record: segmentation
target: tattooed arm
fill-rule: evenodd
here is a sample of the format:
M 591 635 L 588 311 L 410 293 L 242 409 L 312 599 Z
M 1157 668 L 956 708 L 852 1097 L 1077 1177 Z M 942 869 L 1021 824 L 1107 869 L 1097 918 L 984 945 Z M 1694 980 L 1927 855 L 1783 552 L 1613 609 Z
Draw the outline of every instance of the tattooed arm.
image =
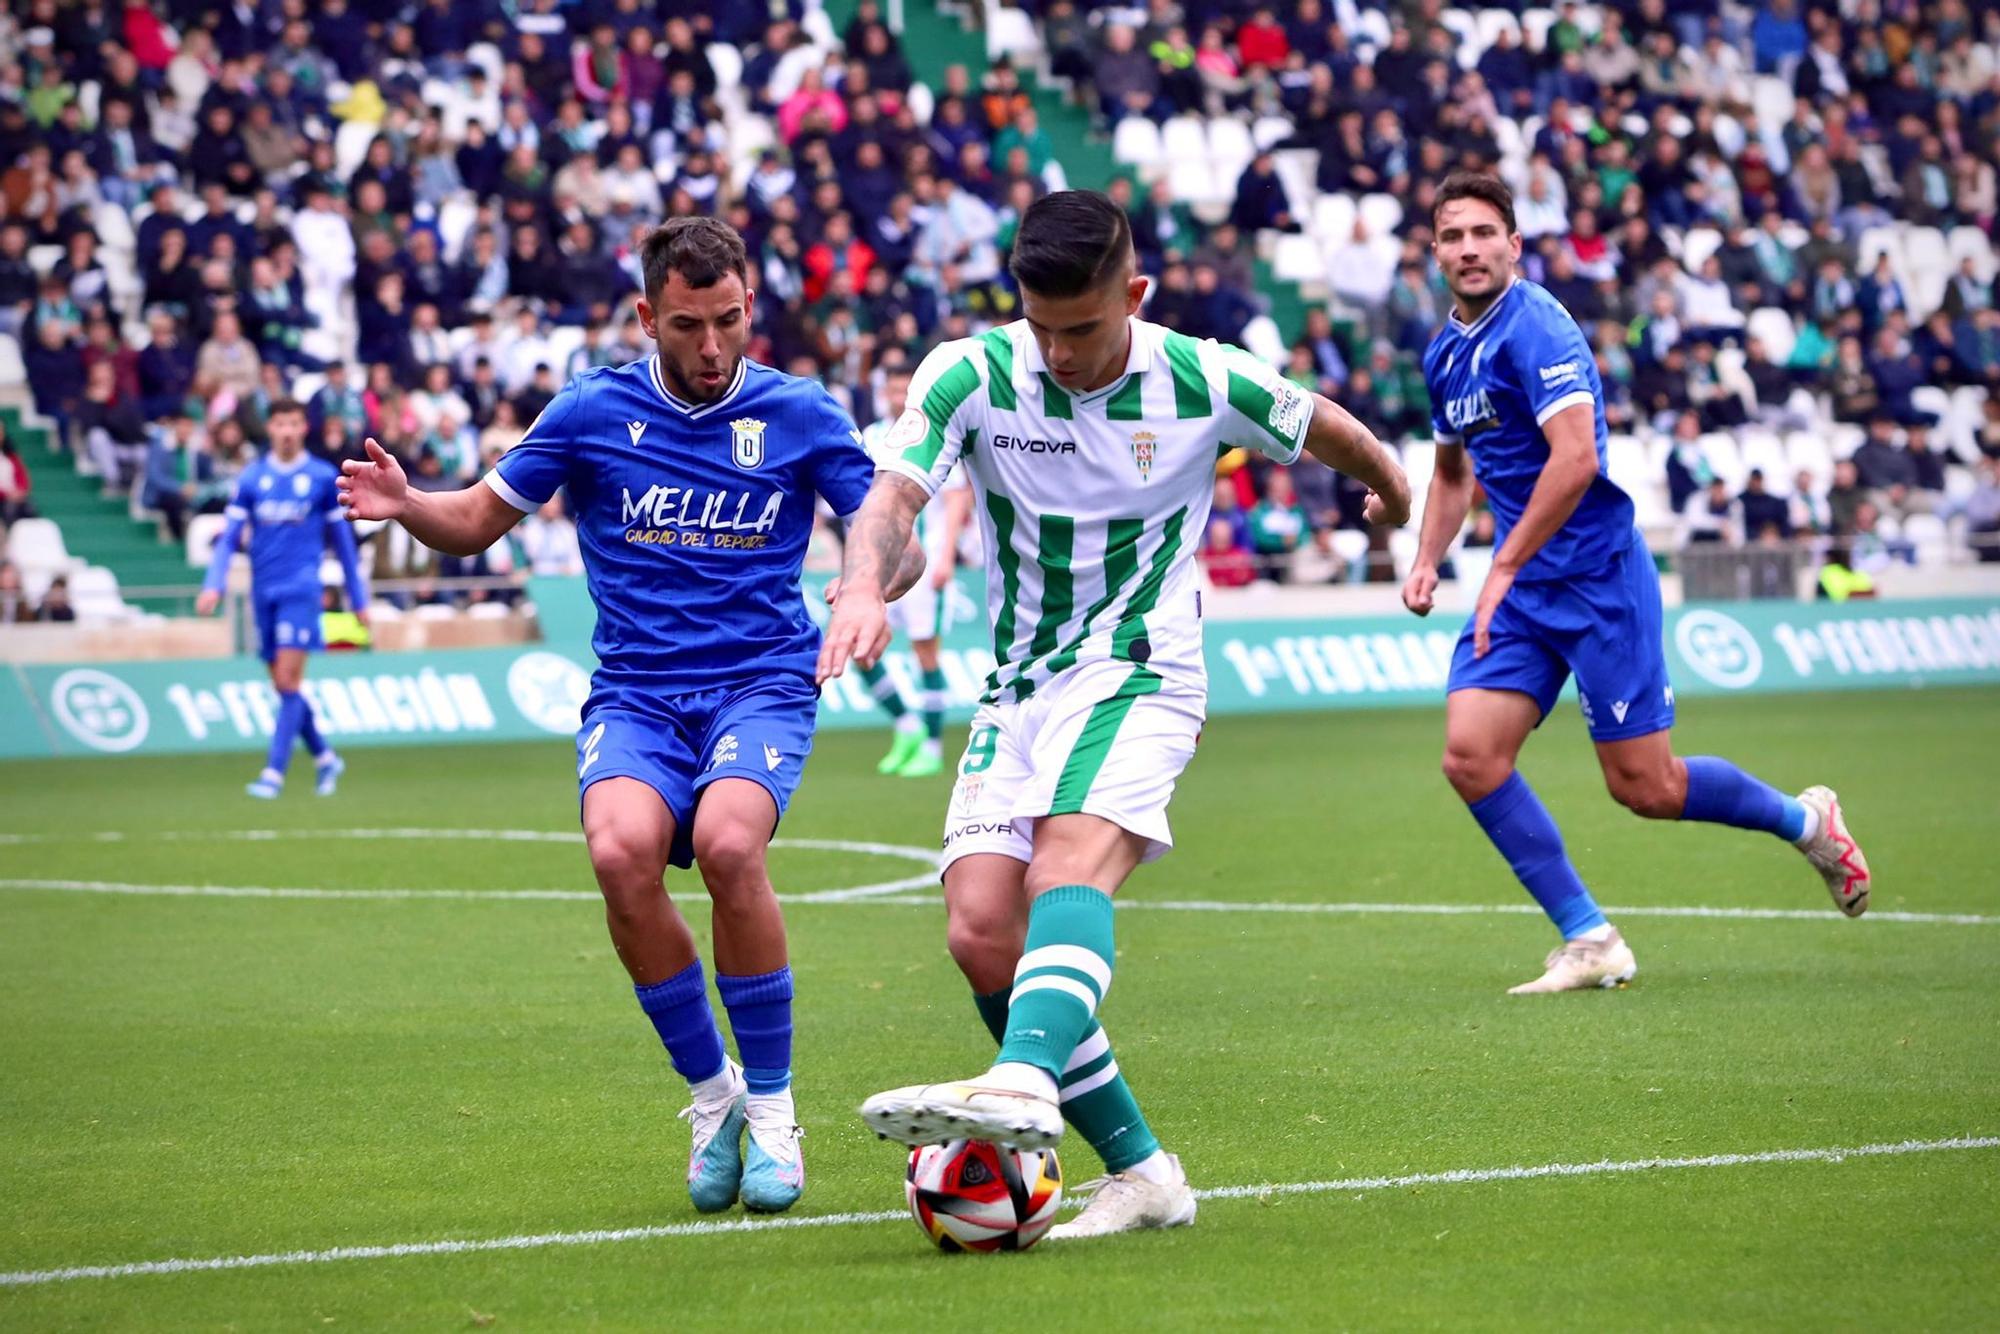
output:
M 848 529 L 842 577 L 827 591 L 834 608 L 818 661 L 817 679 L 822 683 L 842 674 L 849 659 L 871 667 L 886 648 L 890 637 L 884 604 L 905 591 L 922 576 L 924 555 L 912 538 L 915 519 L 930 498 L 924 487 L 901 473 L 878 472 L 866 499 Z

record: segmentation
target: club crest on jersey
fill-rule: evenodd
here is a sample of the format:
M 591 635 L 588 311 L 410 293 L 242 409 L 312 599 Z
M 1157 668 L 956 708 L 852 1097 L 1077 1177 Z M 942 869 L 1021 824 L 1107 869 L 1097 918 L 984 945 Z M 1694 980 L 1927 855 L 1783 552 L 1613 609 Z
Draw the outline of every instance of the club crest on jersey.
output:
M 764 421 L 748 418 L 742 418 L 731 422 L 732 438 L 732 459 L 738 468 L 753 469 L 760 467 L 765 458 L 764 435 L 767 425 Z
M 1133 434 L 1130 441 L 1133 458 L 1142 482 L 1148 482 L 1155 457 L 1157 438 L 1153 432 L 1141 431 Z
M 292 488 L 296 496 L 302 497 L 308 494 L 311 486 L 311 479 L 302 472 L 298 472 L 292 479 Z
M 908 407 L 897 420 L 886 437 L 883 448 L 890 453 L 902 453 L 923 441 L 929 429 L 928 419 L 922 411 L 915 407 Z

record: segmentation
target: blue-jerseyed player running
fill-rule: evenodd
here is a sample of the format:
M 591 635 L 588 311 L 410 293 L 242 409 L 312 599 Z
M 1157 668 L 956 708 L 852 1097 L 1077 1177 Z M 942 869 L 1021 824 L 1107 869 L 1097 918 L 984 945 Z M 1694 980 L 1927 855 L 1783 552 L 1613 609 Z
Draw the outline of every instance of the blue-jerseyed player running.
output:
M 697 1209 L 785 1210 L 800 1196 L 805 1178 L 791 1088 L 793 983 L 782 916 L 766 870 L 766 848 L 799 780 L 814 736 L 818 631 L 808 615 L 799 579 L 818 493 L 843 517 L 859 509 L 875 470 L 850 419 L 820 385 L 746 360 L 753 301 L 743 240 L 718 220 L 686 216 L 656 229 L 642 245 L 645 292 L 635 309 L 658 353 L 624 367 L 592 369 L 569 382 L 479 486 L 428 495 L 408 489 L 397 463 L 369 440 L 369 462 L 347 462 L 340 490 L 353 517 L 395 519 L 429 547 L 466 556 L 483 550 L 562 489 L 576 515 L 589 588 L 598 613 L 594 646 L 599 661 L 575 746 L 583 825 L 613 941 L 674 1067 L 692 1086 L 689 1192 Z M 667 866 L 697 866 L 710 896 L 717 984 L 742 1064 L 727 1059 L 691 932 L 662 887 Z M 923 567 L 913 546 L 899 575 L 906 589 Z
M 308 418 L 301 404 L 286 399 L 273 404 L 268 415 L 269 452 L 245 470 L 225 511 L 227 523 L 216 544 L 196 612 L 209 615 L 219 607 L 231 560 L 247 526 L 252 574 L 252 601 L 262 656 L 279 700 L 266 766 L 246 790 L 254 797 L 270 799 L 280 796 L 293 745 L 302 739 L 315 763 L 317 794 L 332 795 L 345 764 L 320 734 L 311 705 L 301 692 L 307 653 L 323 649 L 321 561 L 330 540 L 342 567 L 353 612 L 366 622 L 368 604 L 352 530 L 342 519 L 335 468 L 303 451 Z
M 1670 738 L 1675 703 L 1665 664 L 1659 584 L 1627 495 L 1606 476 L 1604 395 L 1593 355 L 1575 321 L 1545 289 L 1514 275 L 1521 250 L 1510 193 L 1494 176 L 1462 171 L 1443 182 L 1433 211 L 1434 249 L 1455 307 L 1423 358 L 1437 444 L 1437 462 L 1404 603 L 1419 616 L 1431 611 L 1439 563 L 1467 515 L 1475 474 L 1490 498 L 1499 546 L 1449 672 L 1444 773 L 1486 834 L 1564 936 L 1539 978 L 1512 989 L 1517 995 L 1616 985 L 1636 973 L 1635 957 L 1579 879 L 1548 810 L 1514 767 L 1518 752 L 1572 674 L 1608 788 L 1618 802 L 1642 817 L 1719 823 L 1773 834 L 1794 842 L 1821 874 L 1837 908 L 1853 917 L 1867 910 L 1871 875 L 1831 789 L 1816 786 L 1790 798 L 1722 758 L 1676 756 Z

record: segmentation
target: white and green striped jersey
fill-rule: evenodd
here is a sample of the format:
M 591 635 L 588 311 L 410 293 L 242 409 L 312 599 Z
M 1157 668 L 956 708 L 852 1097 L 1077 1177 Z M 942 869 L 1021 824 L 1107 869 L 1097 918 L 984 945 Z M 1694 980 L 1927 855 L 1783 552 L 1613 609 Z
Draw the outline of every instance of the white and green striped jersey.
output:
M 1301 452 L 1312 414 L 1311 397 L 1262 361 L 1235 347 L 1194 338 L 1133 318 L 1129 360 L 1120 378 L 1086 395 L 1067 392 L 1051 377 L 1025 320 L 939 346 L 924 359 L 910 387 L 910 407 L 894 427 L 877 462 L 935 492 L 961 461 L 973 486 L 982 535 L 996 669 L 987 682 L 986 701 L 1026 699 L 1041 683 L 1079 663 L 1113 658 L 1146 663 L 1173 681 L 1205 689 L 1196 554 L 1207 526 L 1217 454 L 1238 445 L 1290 464 Z

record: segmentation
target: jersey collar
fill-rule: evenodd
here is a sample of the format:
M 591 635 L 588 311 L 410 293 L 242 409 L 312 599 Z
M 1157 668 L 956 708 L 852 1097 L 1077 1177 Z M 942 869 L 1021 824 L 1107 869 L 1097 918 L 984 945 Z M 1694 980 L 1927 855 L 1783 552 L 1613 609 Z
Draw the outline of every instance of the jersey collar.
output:
M 1143 372 L 1152 365 L 1159 340 L 1159 327 L 1136 317 L 1129 317 L 1130 343 L 1126 365 L 1120 376 L 1101 388 L 1085 393 L 1070 393 L 1071 400 L 1078 402 L 1094 402 L 1115 392 L 1130 376 Z M 1018 359 L 1032 380 L 1047 370 L 1047 365 L 1033 334 L 1025 321 L 1020 321 L 1022 337 L 1016 341 L 1024 354 Z
M 748 358 L 740 356 L 735 374 L 725 394 L 711 403 L 698 405 L 690 403 L 673 394 L 666 386 L 660 365 L 659 357 L 657 353 L 648 358 L 647 367 L 648 377 L 656 391 L 667 404 L 691 419 L 698 419 L 727 405 L 739 392 L 744 384 L 747 372 Z
M 1516 275 L 1510 277 L 1508 285 L 1478 318 L 1469 324 L 1461 321 L 1454 303 L 1449 314 L 1450 327 L 1461 334 L 1469 335 L 1477 332 L 1488 324 L 1515 290 L 1520 286 L 1521 279 Z

